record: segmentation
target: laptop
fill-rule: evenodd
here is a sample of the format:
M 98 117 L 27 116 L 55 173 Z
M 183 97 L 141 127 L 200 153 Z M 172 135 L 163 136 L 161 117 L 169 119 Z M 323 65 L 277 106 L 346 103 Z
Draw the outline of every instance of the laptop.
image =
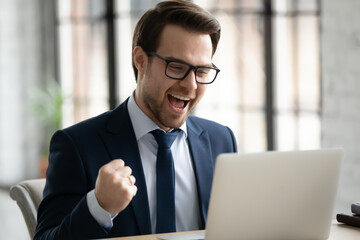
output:
M 190 234 L 179 236 L 160 237 L 159 239 L 197 239 L 220 240 L 283 239 L 289 240 L 294 239 L 325 239 L 329 237 L 334 205 L 338 184 L 340 167 L 343 155 L 343 149 L 323 149 L 321 150 L 254 153 L 250 154 L 239 154 L 235 153 L 218 155 L 216 164 L 210 200 L 205 234 Z
M 343 155 L 343 149 L 325 149 L 321 150 L 255 153 L 251 154 L 223 154 L 218 156 L 214 176 L 205 235 L 205 240 L 264 239 L 327 239 L 329 236 L 334 206 L 338 185 L 340 168 Z

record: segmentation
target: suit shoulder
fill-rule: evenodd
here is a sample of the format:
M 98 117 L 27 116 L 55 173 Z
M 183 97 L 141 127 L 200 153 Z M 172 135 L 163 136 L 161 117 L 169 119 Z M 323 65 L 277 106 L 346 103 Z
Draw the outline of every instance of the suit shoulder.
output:
M 205 133 L 208 135 L 210 142 L 223 152 L 237 152 L 237 145 L 236 140 L 234 134 L 230 128 L 228 127 L 213 121 L 194 116 L 189 116 L 187 124 L 192 130 L 196 134 L 201 135 Z
M 214 121 L 202 118 L 195 116 L 189 116 L 189 118 L 188 118 L 190 122 L 197 126 L 201 126 L 201 128 L 208 130 L 220 130 L 229 129 L 229 128 L 221 124 Z
M 211 137 L 218 138 L 227 138 L 229 137 L 234 139 L 234 135 L 231 129 L 228 127 L 214 121 L 194 116 L 189 116 L 188 121 L 188 127 L 191 126 L 191 127 L 194 131 L 199 133 L 203 131 L 204 129 Z
M 89 129 L 91 131 L 96 131 L 96 130 L 105 128 L 107 124 L 108 120 L 109 117 L 112 111 L 108 111 L 99 115 L 82 121 L 71 126 L 67 127 L 63 129 L 65 132 L 72 133 L 76 133 L 78 134 L 82 132 L 86 132 L 89 133 Z
M 127 106 L 127 100 L 121 104 L 116 108 L 112 110 L 103 113 L 99 115 L 85 120 L 59 131 L 64 133 L 70 137 L 75 140 L 76 139 L 81 141 L 85 140 L 87 141 L 98 138 L 99 132 L 106 132 L 111 129 L 111 131 L 118 131 L 118 128 L 122 129 L 127 124 L 129 124 L 130 120 L 128 115 Z

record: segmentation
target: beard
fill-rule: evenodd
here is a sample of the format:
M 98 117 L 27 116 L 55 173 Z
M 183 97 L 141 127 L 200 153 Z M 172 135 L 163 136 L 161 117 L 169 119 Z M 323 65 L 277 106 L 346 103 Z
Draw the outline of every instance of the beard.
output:
M 146 108 L 148 117 L 158 125 L 163 128 L 173 129 L 181 127 L 184 123 L 190 114 L 194 107 L 189 104 L 191 104 L 189 101 L 187 108 L 188 108 L 186 112 L 182 114 L 177 114 L 170 111 L 164 106 L 168 103 L 166 97 L 163 99 L 158 99 L 150 93 L 144 89 L 143 94 L 144 103 Z

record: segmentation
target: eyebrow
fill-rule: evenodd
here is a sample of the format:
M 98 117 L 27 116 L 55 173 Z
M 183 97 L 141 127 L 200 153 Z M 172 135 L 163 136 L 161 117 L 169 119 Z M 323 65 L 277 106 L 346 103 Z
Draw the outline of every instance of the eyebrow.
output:
M 214 64 L 213 63 L 202 65 L 196 65 L 196 66 L 189 63 L 180 59 L 173 57 L 164 57 L 164 59 L 171 61 L 173 61 L 185 64 L 190 66 L 199 67 L 214 67 Z

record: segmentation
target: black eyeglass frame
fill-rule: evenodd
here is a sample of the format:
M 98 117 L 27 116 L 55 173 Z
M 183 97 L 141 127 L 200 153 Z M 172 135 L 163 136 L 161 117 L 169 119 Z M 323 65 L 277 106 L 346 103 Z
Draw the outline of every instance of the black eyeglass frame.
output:
M 220 71 L 215 65 L 216 64 L 211 63 L 213 67 L 205 66 L 194 66 L 184 62 L 176 60 L 168 60 L 154 52 L 147 52 L 148 56 L 154 56 L 158 58 L 166 63 L 165 71 L 164 72 L 166 76 L 172 79 L 177 80 L 182 80 L 186 78 L 192 69 L 194 71 L 195 79 L 197 83 L 202 84 L 210 84 L 214 82 L 217 76 Z M 189 68 L 183 77 L 179 78 L 172 77 L 167 74 L 167 69 L 169 64 L 172 63 L 172 62 L 184 64 L 188 66 Z M 216 71 L 216 73 L 212 81 L 208 82 L 202 82 L 197 80 L 196 71 L 200 68 L 205 68 L 212 69 Z

